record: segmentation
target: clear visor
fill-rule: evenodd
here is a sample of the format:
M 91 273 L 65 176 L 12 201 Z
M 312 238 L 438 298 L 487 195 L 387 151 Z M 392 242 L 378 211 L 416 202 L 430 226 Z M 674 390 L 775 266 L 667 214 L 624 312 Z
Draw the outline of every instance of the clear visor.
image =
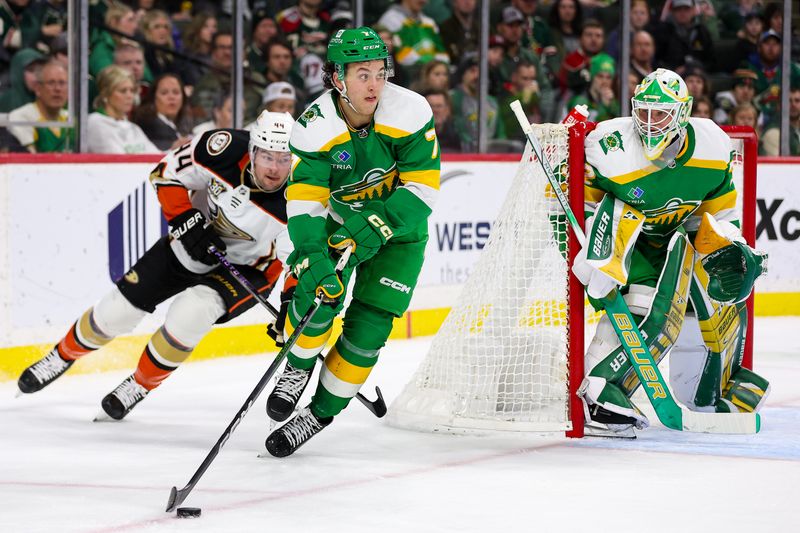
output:
M 286 152 L 270 151 L 259 147 L 255 147 L 253 155 L 253 162 L 259 166 L 269 168 L 277 167 L 278 168 L 285 168 L 291 166 L 292 156 L 291 152 Z

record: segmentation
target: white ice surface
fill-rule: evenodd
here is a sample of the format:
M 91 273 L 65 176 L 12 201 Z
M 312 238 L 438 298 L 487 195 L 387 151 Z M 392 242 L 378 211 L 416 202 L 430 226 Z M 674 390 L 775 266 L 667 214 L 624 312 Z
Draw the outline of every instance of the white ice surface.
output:
M 530 436 L 472 437 L 415 433 L 389 427 L 354 401 L 335 423 L 286 460 L 257 458 L 268 430 L 262 396 L 183 505 L 203 508 L 200 519 L 182 520 L 164 512 L 170 488 L 187 482 L 269 364 L 265 357 L 244 357 L 186 364 L 120 423 L 92 423 L 102 397 L 128 374 L 121 372 L 64 377 L 38 394 L 14 399 L 15 383 L 0 383 L 0 532 L 200 531 L 207 532 L 483 532 L 769 532 L 797 531 L 798 485 L 800 481 L 800 336 L 800 318 L 758 319 L 756 326 L 756 370 L 772 380 L 773 392 L 763 413 L 763 431 L 755 436 L 701 435 L 667 431 L 656 422 L 635 441 Z M 395 397 L 424 356 L 430 340 L 390 341 L 363 392 L 374 398 L 374 384 L 380 384 L 388 402 Z

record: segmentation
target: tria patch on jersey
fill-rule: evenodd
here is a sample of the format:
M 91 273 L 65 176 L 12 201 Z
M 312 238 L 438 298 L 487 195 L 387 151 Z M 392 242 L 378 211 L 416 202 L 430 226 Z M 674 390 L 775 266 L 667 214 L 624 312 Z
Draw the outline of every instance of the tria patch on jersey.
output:
M 307 127 L 309 123 L 314 122 L 318 118 L 325 118 L 318 104 L 313 104 L 302 114 L 298 120 L 298 123 L 302 125 L 303 127 Z
M 606 155 L 609 151 L 624 150 L 623 142 L 622 137 L 619 131 L 614 131 L 614 132 L 607 134 L 600 140 L 600 144 L 601 148 Z
M 212 156 L 216 156 L 223 152 L 230 144 L 232 140 L 232 137 L 230 133 L 226 131 L 219 131 L 210 136 L 207 141 L 206 146 L 207 152 Z
M 644 190 L 637 186 L 628 191 L 628 197 L 630 202 L 637 204 L 644 203 L 645 200 L 641 199 L 644 194 Z

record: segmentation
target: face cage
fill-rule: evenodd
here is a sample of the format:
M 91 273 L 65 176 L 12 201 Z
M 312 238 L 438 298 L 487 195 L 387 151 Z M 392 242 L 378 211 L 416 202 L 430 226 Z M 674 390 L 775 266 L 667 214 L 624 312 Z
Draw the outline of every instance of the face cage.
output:
M 655 140 L 658 145 L 658 141 L 666 137 L 673 132 L 679 132 L 681 128 L 681 114 L 684 104 L 683 102 L 667 103 L 653 103 L 645 102 L 631 98 L 632 115 L 637 131 L 648 147 L 652 147 Z M 664 121 L 665 125 L 658 127 L 652 125 L 652 111 L 664 111 L 670 119 Z M 642 121 L 639 116 L 638 110 L 647 110 L 647 121 Z

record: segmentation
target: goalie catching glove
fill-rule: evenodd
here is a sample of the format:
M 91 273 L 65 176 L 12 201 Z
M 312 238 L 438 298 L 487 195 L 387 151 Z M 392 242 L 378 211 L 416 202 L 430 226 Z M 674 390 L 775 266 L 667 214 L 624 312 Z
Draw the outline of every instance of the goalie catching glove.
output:
M 300 257 L 294 262 L 290 256 L 290 264 L 294 264 L 292 271 L 298 280 L 297 289 L 306 294 L 313 300 L 320 290 L 323 294 L 323 301 L 328 304 L 337 305 L 344 294 L 344 286 L 335 269 L 335 263 L 327 253 L 321 252 L 312 252 Z
M 350 217 L 333 233 L 328 237 L 328 245 L 339 253 L 343 252 L 348 246 L 352 246 L 352 253 L 348 261 L 347 267 L 353 267 L 372 258 L 379 250 L 394 234 L 392 230 L 384 221 L 386 217 L 369 210 L 365 210 Z
M 208 249 L 212 244 L 221 252 L 226 251 L 226 246 L 214 229 L 212 225 L 206 225 L 206 217 L 197 209 L 191 208 L 177 215 L 169 221 L 170 229 L 170 235 L 181 244 L 191 259 L 210 266 L 217 265 L 216 258 L 209 254 Z
M 609 194 L 598 204 L 594 215 L 586 221 L 586 243 L 576 256 L 572 269 L 575 275 L 587 289 L 589 296 L 596 299 L 604 298 L 614 289 L 627 283 L 633 249 L 645 219 L 642 213 Z
M 752 249 L 744 241 L 737 227 L 726 221 L 717 221 L 709 214 L 705 212 L 695 239 L 695 248 L 703 255 L 701 263 L 708 276 L 707 292 L 710 299 L 723 304 L 734 304 L 744 301 L 751 293 L 756 279 L 767 271 L 767 254 Z

